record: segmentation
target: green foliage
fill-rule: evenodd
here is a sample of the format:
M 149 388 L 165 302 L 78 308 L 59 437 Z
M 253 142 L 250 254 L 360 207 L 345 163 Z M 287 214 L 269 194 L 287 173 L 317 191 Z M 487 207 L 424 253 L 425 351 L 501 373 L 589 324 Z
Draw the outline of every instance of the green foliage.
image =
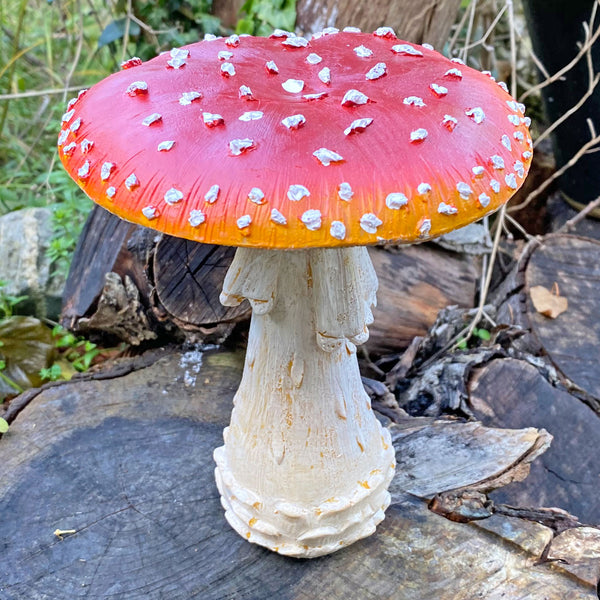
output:
M 0 280 L 0 320 L 13 316 L 13 310 L 19 303 L 27 298 L 26 296 L 14 296 L 7 293 L 2 289 L 7 285 L 7 282 Z
M 235 32 L 239 34 L 244 33 L 262 36 L 269 36 L 275 28 L 293 31 L 295 26 L 296 16 L 296 4 L 295 0 L 246 0 L 242 7 L 240 12 L 244 15 L 238 22 Z
M 491 335 L 489 331 L 485 329 L 481 328 L 474 328 L 472 332 L 472 337 L 470 338 L 475 343 L 469 344 L 468 340 L 464 338 L 459 341 L 456 345 L 456 349 L 466 349 L 469 347 L 475 346 L 482 341 L 485 342 L 489 341 L 491 339 Z
M 0 419 L 0 434 L 2 434 L 7 433 L 9 429 L 9 425 L 7 421 L 5 419 L 1 418 Z

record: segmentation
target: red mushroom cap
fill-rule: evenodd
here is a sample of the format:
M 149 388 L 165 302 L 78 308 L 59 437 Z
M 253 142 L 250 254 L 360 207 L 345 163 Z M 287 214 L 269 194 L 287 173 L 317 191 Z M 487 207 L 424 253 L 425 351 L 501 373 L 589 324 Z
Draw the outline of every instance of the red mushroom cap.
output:
M 140 65 L 136 60 L 70 102 L 59 138 L 59 155 L 67 171 L 93 200 L 121 217 L 179 237 L 225 245 L 279 248 L 319 247 L 370 244 L 383 240 L 408 243 L 440 235 L 483 217 L 505 203 L 522 184 L 532 159 L 531 142 L 523 107 L 490 77 L 427 48 L 400 41 L 383 29 L 371 34 L 340 32 L 305 40 L 283 33 L 270 39 L 245 36 L 207 40 L 168 52 Z

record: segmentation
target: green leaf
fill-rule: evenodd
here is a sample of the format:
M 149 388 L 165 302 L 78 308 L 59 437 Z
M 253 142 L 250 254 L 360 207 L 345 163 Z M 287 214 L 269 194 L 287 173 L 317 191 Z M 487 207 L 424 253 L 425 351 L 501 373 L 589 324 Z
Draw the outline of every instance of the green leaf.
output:
M 127 18 L 123 17 L 112 21 L 104 28 L 98 40 L 98 48 L 101 48 L 124 37 L 126 29 Z M 141 31 L 139 25 L 133 21 L 129 21 L 129 35 L 133 37 L 139 36 Z
M 491 338 L 490 332 L 488 330 L 484 329 L 478 329 L 476 335 L 482 340 L 489 341 Z
M 24 316 L 15 316 L 0 321 L 0 341 L 2 345 L 0 352 L 1 359 L 5 362 L 0 383 L 0 399 L 10 395 L 14 395 L 15 391 L 40 385 L 42 380 L 39 374 L 40 370 L 47 367 L 51 364 L 55 351 L 51 332 L 49 328 L 36 318 Z
M 0 419 L 0 434 L 2 434 L 7 433 L 9 429 L 9 425 L 7 421 L 5 419 L 1 418 Z

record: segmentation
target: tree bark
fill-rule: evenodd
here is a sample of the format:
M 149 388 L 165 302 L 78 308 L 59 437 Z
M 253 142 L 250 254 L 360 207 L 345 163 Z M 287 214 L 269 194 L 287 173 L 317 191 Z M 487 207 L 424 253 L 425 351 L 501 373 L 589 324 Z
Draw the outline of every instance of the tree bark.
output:
M 447 40 L 451 27 L 455 21 L 461 0 L 424 0 L 417 2 L 410 0 L 373 0 L 369 2 L 356 2 L 352 0 L 326 0 L 318 2 L 310 0 L 297 0 L 297 25 L 304 33 L 314 33 L 331 26 L 341 28 L 348 26 L 358 27 L 365 31 L 372 31 L 381 26 L 393 27 L 399 38 L 418 43 L 429 43 L 440 51 Z

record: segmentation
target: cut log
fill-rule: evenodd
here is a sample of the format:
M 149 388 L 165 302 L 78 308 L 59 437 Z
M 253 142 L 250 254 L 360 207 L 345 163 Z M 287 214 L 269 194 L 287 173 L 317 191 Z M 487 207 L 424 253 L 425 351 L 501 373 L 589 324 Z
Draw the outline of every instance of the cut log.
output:
M 250 309 L 246 302 L 236 307 L 222 307 L 219 297 L 224 277 L 234 254 L 234 248 L 196 243 L 169 236 L 161 236 L 147 229 L 125 223 L 101 208 L 95 206 L 82 233 L 72 264 L 65 293 L 61 324 L 79 333 L 101 332 L 121 335 L 121 339 L 134 344 L 157 335 L 165 339 L 178 339 L 183 334 L 205 341 L 223 341 L 237 322 L 249 320 Z M 471 306 L 474 301 L 479 262 L 476 257 L 447 252 L 434 245 L 422 245 L 391 251 L 375 247 L 368 249 L 379 277 L 378 306 L 374 311 L 375 321 L 370 328 L 370 339 L 366 346 L 369 352 L 378 355 L 399 350 L 409 345 L 414 336 L 424 334 L 434 321 L 439 310 L 448 305 Z M 101 297 L 115 298 L 114 289 L 122 290 L 119 298 L 130 296 L 137 306 L 129 308 L 121 306 L 114 311 L 115 302 L 100 302 Z M 129 279 L 138 288 L 138 295 L 125 293 Z M 137 313 L 139 317 L 138 328 L 133 327 L 131 317 Z M 111 277 L 107 283 L 106 274 L 110 272 L 117 273 L 118 279 Z M 115 322 L 107 321 L 107 314 L 112 314 Z
M 553 386 L 531 365 L 523 361 L 512 359 L 496 359 L 474 372 L 469 383 L 469 403 L 477 418 L 487 426 L 496 427 L 518 428 L 530 426 L 546 429 L 554 438 L 551 447 L 539 460 L 533 463 L 531 473 L 525 481 L 512 484 L 493 494 L 494 499 L 500 502 L 523 506 L 559 506 L 574 514 L 583 522 L 600 524 L 600 498 L 598 494 L 600 478 L 600 417 L 588 406 L 564 390 Z
M 579 394 L 593 408 L 600 414 L 600 371 L 598 365 L 600 342 L 600 306 L 597 300 L 600 293 L 600 242 L 587 238 L 557 234 L 530 242 L 523 252 L 515 268 L 503 284 L 497 296 L 501 302 L 496 321 L 522 327 L 528 334 L 524 339 L 528 349 L 538 355 L 547 355 L 567 388 Z M 567 299 L 568 309 L 553 320 L 537 312 L 531 299 L 531 288 L 541 286 Z
M 498 598 L 596 599 L 596 581 L 590 569 L 574 575 L 561 563 L 534 564 L 553 537 L 550 528 L 497 515 L 477 525 L 451 522 L 427 510 L 426 503 L 417 496 L 491 480 L 521 463 L 545 438 L 533 429 L 507 431 L 491 430 L 478 425 L 415 419 L 391 427 L 404 478 L 395 483 L 392 504 L 376 534 L 330 556 L 309 561 L 286 558 L 248 543 L 234 532 L 225 521 L 213 477 L 212 450 L 220 444 L 222 427 L 228 422 L 232 399 L 241 371 L 241 354 L 192 352 L 182 353 L 157 352 L 136 371 L 127 364 L 67 383 L 51 386 L 34 395 L 13 421 L 9 432 L 0 441 L 0 513 L 3 517 L 1 597 L 5 600 L 53 600 L 57 598 L 173 600 L 221 600 L 225 598 L 363 600 L 367 598 L 394 598 L 400 600 Z M 555 551 L 563 560 L 583 553 L 563 543 Z M 420 464 L 435 466 L 435 484 Z M 590 534 L 584 547 L 596 541 Z

